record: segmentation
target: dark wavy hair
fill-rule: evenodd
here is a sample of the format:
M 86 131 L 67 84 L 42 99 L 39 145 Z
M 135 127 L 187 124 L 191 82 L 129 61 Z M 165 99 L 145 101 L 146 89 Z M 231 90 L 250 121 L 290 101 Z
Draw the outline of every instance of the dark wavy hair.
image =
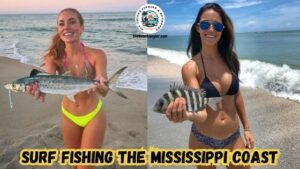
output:
M 205 10 L 211 9 L 218 13 L 221 16 L 222 22 L 225 27 L 222 32 L 221 38 L 220 39 L 218 43 L 218 50 L 220 53 L 225 62 L 231 71 L 233 71 L 237 76 L 240 70 L 240 65 L 237 54 L 233 51 L 234 45 L 234 34 L 233 25 L 231 20 L 220 5 L 216 3 L 207 3 L 202 7 L 201 7 L 191 29 L 189 39 L 187 50 L 187 55 L 190 56 L 190 52 L 192 57 L 193 57 L 201 51 L 202 47 L 201 39 L 199 34 L 196 29 L 196 25 L 200 22 L 200 18 Z

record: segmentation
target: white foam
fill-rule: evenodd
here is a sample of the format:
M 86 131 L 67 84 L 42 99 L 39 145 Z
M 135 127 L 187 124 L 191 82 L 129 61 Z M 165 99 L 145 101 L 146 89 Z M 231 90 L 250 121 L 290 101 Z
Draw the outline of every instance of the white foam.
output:
M 144 73 L 133 71 L 125 71 L 120 77 L 118 80 L 117 87 L 122 88 L 132 89 L 137 90 L 147 91 L 147 75 Z
M 291 68 L 287 65 L 283 64 L 282 66 L 272 65 L 274 64 L 258 61 L 244 60 L 240 60 L 241 66 L 241 71 L 239 77 L 241 81 L 241 85 L 247 87 L 264 89 L 272 93 L 273 95 L 294 100 L 299 101 L 300 103 L 300 70 Z M 148 55 L 151 55 L 159 57 L 181 66 L 189 60 L 185 52 L 155 48 L 148 48 Z
M 19 48 L 17 46 L 19 42 L 18 41 L 14 41 L 12 44 L 12 42 L 5 44 L 6 43 L 2 43 L 0 46 L 0 54 L 9 58 L 17 60 L 20 60 L 21 63 L 29 64 L 31 65 L 38 66 L 31 63 L 30 64 L 30 60 L 29 57 L 23 55 L 19 52 Z
M 148 47 L 147 50 L 147 54 L 150 55 L 156 56 L 167 60 L 171 62 L 181 66 L 186 63 L 189 59 L 186 54 L 185 52 L 179 51 L 168 50 L 166 49 L 152 48 Z
M 300 70 L 290 68 L 289 66 L 284 64 L 281 66 L 274 65 L 272 64 L 259 61 L 241 60 L 241 67 L 240 80 L 242 81 L 241 85 L 254 88 L 258 87 L 270 91 L 273 95 L 291 99 L 296 100 L 300 102 Z

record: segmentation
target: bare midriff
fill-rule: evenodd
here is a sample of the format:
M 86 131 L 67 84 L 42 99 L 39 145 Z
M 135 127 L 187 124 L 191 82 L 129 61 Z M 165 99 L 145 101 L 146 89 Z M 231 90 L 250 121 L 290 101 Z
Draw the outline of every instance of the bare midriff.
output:
M 200 116 L 195 124 L 199 132 L 206 136 L 217 139 L 221 140 L 225 139 L 230 136 L 230 135 L 236 131 L 239 125 L 239 119 L 237 115 L 237 112 L 234 100 L 234 96 L 222 96 L 222 98 L 221 102 L 217 105 L 218 109 L 219 110 L 215 111 L 208 106 L 204 111 L 199 112 Z
M 62 103 L 65 109 L 66 109 L 74 115 L 77 116 L 82 116 L 89 113 L 94 110 L 98 103 L 99 98 L 96 92 L 91 91 L 91 92 L 84 91 L 79 93 L 74 96 L 75 100 L 75 102 L 66 97 L 64 97 Z

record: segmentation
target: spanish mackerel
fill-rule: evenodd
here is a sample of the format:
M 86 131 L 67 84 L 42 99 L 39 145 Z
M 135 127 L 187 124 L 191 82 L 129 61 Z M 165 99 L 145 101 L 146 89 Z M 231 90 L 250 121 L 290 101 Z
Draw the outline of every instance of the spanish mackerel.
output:
M 41 72 L 35 69 L 33 69 L 28 77 L 23 77 L 3 86 L 10 91 L 19 92 L 26 92 L 26 86 L 33 83 L 37 83 L 40 91 L 44 93 L 50 94 L 65 95 L 71 100 L 75 102 L 74 95 L 80 92 L 85 91 L 92 88 L 95 82 L 100 82 L 96 80 L 92 80 L 70 76 L 62 75 L 51 75 L 44 72 Z M 127 67 L 123 67 L 113 74 L 106 84 L 111 90 L 120 96 L 127 99 L 127 97 L 116 88 L 116 84 L 118 79 L 121 74 Z M 11 94 L 9 92 L 10 104 L 12 108 Z
M 207 107 L 205 106 L 210 106 L 213 110 L 217 111 L 217 103 L 221 102 L 221 97 L 217 97 L 209 98 L 205 97 L 207 92 L 203 89 L 197 89 L 186 86 L 179 84 L 175 84 L 175 83 L 171 85 L 170 84 L 170 88 L 168 92 L 163 94 L 156 102 L 153 108 L 153 111 L 159 113 L 165 113 L 169 104 L 174 101 L 175 101 L 176 98 L 181 97 L 185 98 L 186 102 L 186 109 L 187 111 L 196 113 L 202 110 Z

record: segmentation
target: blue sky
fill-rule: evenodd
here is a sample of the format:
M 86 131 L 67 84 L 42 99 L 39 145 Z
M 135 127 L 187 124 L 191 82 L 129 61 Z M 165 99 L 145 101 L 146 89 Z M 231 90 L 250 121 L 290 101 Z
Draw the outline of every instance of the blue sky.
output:
M 300 0 L 229 0 L 148 0 L 148 3 L 155 4 L 159 6 L 164 11 L 166 18 L 166 22 L 163 29 L 158 34 L 184 35 L 189 34 L 190 27 L 194 20 L 201 6 L 208 2 L 216 2 L 220 4 L 225 10 L 232 20 L 234 24 L 235 32 L 253 32 L 272 31 L 295 30 L 300 30 Z

